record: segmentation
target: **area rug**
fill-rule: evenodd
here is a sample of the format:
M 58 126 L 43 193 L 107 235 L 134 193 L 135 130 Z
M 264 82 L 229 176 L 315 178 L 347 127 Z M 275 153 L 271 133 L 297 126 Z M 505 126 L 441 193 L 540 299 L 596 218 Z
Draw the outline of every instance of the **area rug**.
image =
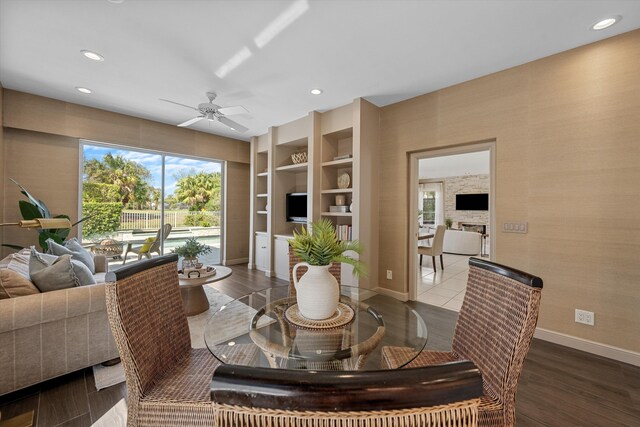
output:
M 125 399 L 123 398 L 92 425 L 92 427 L 126 427 L 127 421 L 127 407 Z
M 217 291 L 212 287 L 208 285 L 203 286 L 211 307 L 206 311 L 198 315 L 189 317 L 188 318 L 192 347 L 195 348 L 205 348 L 206 346 L 204 339 L 204 328 L 210 317 L 224 305 L 231 301 L 232 298 Z M 96 389 L 100 390 L 125 381 L 125 374 L 121 363 L 113 366 L 107 367 L 100 365 L 93 366 L 93 370 Z M 238 323 L 237 329 L 235 328 L 229 333 L 233 334 L 229 338 L 247 333 L 247 325 L 244 323 Z M 251 308 L 246 306 L 245 310 L 250 310 L 254 313 L 256 312 Z M 246 313 L 237 313 L 245 319 Z

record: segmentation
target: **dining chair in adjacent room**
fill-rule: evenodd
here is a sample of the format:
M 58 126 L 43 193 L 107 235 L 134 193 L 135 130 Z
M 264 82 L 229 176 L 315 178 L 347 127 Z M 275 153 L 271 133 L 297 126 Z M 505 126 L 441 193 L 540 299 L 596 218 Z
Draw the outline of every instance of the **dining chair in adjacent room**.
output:
M 537 322 L 543 281 L 539 277 L 502 265 L 476 258 L 469 258 L 469 274 L 465 297 L 459 315 L 453 339 L 452 350 L 448 352 L 422 351 L 407 367 L 435 365 L 460 360 L 470 360 L 481 370 L 484 390 L 479 409 L 479 425 L 502 427 L 515 425 L 515 396 L 518 382 Z M 404 347 L 383 347 L 383 364 L 390 368 L 397 367 L 399 359 L 414 350 Z
M 107 277 L 106 291 L 107 309 L 112 330 L 125 372 L 127 388 L 128 426 L 213 426 L 214 415 L 210 397 L 210 384 L 213 373 L 219 363 L 207 348 L 191 348 L 190 333 L 179 290 L 177 262 L 179 256 L 172 254 L 149 259 L 120 268 Z M 239 364 L 257 356 L 257 351 L 246 345 L 238 345 L 232 350 Z
M 478 369 L 469 360 L 440 366 L 409 369 L 346 372 L 303 370 L 283 370 L 227 365 L 220 366 L 214 374 L 211 386 L 211 397 L 215 411 L 215 427 L 258 427 L 265 426 L 309 427 L 313 426 L 332 427 L 416 426 L 427 427 L 466 427 L 477 426 L 479 397 L 482 393 L 482 379 Z
M 436 271 L 436 262 L 435 258 L 438 256 L 440 257 L 440 261 L 441 267 L 444 271 L 443 256 L 443 247 L 444 235 L 446 230 L 444 225 L 438 225 L 435 232 L 431 246 L 423 245 L 418 245 L 418 253 L 420 256 L 420 267 L 422 264 L 422 259 L 423 255 L 431 256 L 434 271 Z

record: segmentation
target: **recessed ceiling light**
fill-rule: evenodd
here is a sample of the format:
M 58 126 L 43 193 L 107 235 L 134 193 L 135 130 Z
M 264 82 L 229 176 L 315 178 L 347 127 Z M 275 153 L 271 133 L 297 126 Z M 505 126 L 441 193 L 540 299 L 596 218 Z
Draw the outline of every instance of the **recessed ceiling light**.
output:
M 101 55 L 95 52 L 87 50 L 80 50 L 81 54 L 85 56 L 87 58 L 96 61 L 104 61 L 104 57 Z
M 80 92 L 87 94 L 91 94 L 93 92 L 89 89 L 84 87 L 76 87 L 76 89 Z
M 319 89 L 312 89 L 310 92 L 315 95 L 319 95 L 323 93 L 323 90 Z
M 115 4 L 120 4 L 124 2 L 124 0 L 108 0 L 108 2 Z
M 602 30 L 607 28 L 613 25 L 618 22 L 622 19 L 622 17 L 618 15 L 610 17 L 601 20 L 592 25 L 591 29 L 594 30 Z

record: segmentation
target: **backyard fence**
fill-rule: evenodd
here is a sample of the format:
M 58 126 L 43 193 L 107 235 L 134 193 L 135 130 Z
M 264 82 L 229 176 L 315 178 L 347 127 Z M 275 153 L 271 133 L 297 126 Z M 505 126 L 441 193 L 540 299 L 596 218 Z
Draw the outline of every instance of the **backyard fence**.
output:
M 147 211 L 127 210 L 122 212 L 120 222 L 120 230 L 151 229 L 160 229 L 162 216 L 161 211 Z M 189 227 L 194 225 L 191 221 L 187 220 L 188 217 L 196 215 L 200 216 L 205 215 L 212 218 L 213 223 L 220 225 L 220 211 L 196 212 L 192 212 L 187 210 L 171 211 L 164 210 L 164 224 L 171 224 L 173 228 L 182 227 Z

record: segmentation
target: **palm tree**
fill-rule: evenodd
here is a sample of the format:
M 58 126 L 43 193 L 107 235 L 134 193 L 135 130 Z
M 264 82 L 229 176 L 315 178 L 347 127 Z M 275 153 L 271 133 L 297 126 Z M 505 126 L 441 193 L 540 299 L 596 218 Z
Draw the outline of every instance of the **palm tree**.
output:
M 122 203 L 125 207 L 130 203 L 145 203 L 149 201 L 150 187 L 148 181 L 151 175 L 150 171 L 145 167 L 120 155 L 113 156 L 110 152 L 102 160 L 92 159 L 84 162 L 84 172 L 86 176 L 86 182 L 110 184 L 116 185 L 119 189 Z
M 190 205 L 190 211 L 219 210 L 220 208 L 221 172 L 210 173 L 200 172 L 193 174 L 185 174 L 178 178 L 174 195 L 178 202 L 184 203 Z

